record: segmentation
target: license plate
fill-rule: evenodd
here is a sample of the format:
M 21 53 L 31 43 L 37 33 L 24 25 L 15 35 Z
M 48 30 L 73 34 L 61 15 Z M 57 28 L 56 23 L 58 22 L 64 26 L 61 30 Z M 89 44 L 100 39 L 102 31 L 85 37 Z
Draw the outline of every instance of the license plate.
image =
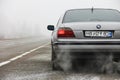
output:
M 85 31 L 85 36 L 88 37 L 112 37 L 113 33 L 112 31 Z

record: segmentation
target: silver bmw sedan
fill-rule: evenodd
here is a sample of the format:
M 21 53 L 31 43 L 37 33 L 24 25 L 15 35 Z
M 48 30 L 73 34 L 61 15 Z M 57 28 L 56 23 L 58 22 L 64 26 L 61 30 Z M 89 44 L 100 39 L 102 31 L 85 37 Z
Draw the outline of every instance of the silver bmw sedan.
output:
M 120 58 L 119 54 L 120 50 L 120 13 L 118 10 L 112 9 L 105 9 L 94 8 L 90 9 L 73 9 L 66 11 L 64 15 L 61 17 L 60 18 L 55 28 L 53 25 L 48 25 L 47 29 L 53 31 L 52 34 L 51 42 L 52 46 L 52 66 L 53 70 L 56 70 L 60 68 L 60 64 L 58 64 L 64 57 L 65 59 L 64 55 L 69 53 L 71 55 L 66 55 L 69 56 L 73 56 L 73 55 L 77 57 L 82 58 L 85 53 L 89 54 L 89 52 L 95 52 L 95 53 L 99 52 L 103 53 L 108 52 L 112 52 L 114 56 L 114 58 L 118 59 Z

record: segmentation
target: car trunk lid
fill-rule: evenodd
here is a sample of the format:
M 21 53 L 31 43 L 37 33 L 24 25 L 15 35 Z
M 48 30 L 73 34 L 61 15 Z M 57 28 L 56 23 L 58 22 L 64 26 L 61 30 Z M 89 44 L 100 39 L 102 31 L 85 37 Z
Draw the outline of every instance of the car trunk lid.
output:
M 62 24 L 62 27 L 68 27 L 72 29 L 75 35 L 75 38 L 79 38 L 77 39 L 84 38 L 88 38 L 95 39 L 92 37 L 85 37 L 85 31 L 111 31 L 113 35 L 111 36 L 113 37 L 109 37 L 115 39 L 120 39 L 120 35 L 119 37 L 120 33 L 120 22 L 76 22 L 74 23 L 66 23 Z M 100 27 L 100 28 L 97 27 L 101 26 Z

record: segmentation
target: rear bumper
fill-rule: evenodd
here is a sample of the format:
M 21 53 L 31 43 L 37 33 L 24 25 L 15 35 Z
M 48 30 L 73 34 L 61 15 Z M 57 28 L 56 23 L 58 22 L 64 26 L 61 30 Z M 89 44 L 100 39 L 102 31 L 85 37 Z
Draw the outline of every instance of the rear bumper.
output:
M 54 43 L 53 46 L 55 51 L 58 52 L 62 52 L 60 51 L 65 52 L 107 52 L 105 51 L 112 52 L 120 52 L 120 43 L 71 43 L 57 42 L 58 43 Z

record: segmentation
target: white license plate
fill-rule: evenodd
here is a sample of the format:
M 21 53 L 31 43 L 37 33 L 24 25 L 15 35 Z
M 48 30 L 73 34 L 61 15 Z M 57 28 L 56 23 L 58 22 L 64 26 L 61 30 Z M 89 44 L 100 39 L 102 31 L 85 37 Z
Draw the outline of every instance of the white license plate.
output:
M 85 31 L 85 36 L 88 37 L 112 37 L 113 33 L 110 31 Z

